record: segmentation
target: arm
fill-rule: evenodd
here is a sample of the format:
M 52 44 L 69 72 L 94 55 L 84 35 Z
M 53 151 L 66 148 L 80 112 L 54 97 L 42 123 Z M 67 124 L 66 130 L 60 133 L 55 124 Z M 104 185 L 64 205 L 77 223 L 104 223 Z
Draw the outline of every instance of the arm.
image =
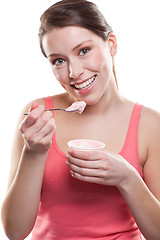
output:
M 147 240 L 159 240 L 160 232 L 160 176 L 159 172 L 160 166 L 160 118 L 159 114 L 145 109 L 142 119 L 143 128 L 142 134 L 146 134 L 146 140 L 145 144 L 148 154 L 145 163 L 143 167 L 144 181 L 143 180 L 135 169 L 127 161 L 117 154 L 106 151 L 79 151 L 73 150 L 69 151 L 67 164 L 70 167 L 72 176 L 83 181 L 92 182 L 100 184 L 116 186 L 120 191 L 124 198 L 141 232 Z
M 122 188 L 121 191 L 140 229 L 142 233 L 146 238 L 148 240 L 158 240 L 160 237 L 160 115 L 152 110 L 148 109 L 144 109 L 142 117 L 141 124 L 142 134 L 145 135 L 146 142 L 145 143 L 147 147 L 147 158 L 143 167 L 144 182 L 140 179 L 138 175 L 130 179 L 130 184 L 126 188 Z
M 12 154 L 11 168 L 9 180 L 8 192 L 2 206 L 2 222 L 7 236 L 12 240 L 17 240 L 24 239 L 31 231 L 34 225 L 38 211 L 43 177 L 44 170 L 47 154 L 51 144 L 52 138 L 55 128 L 55 124 L 51 112 L 44 112 L 44 107 L 36 105 L 31 109 L 31 113 L 23 120 L 20 127 L 20 132 L 18 128 L 16 131 Z

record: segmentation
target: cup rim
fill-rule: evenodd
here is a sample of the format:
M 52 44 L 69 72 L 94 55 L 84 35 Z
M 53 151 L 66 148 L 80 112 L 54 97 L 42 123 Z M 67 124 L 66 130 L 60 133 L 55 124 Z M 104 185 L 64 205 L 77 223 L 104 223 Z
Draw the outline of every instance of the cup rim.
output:
M 67 144 L 69 148 L 71 148 L 81 150 L 99 150 L 104 148 L 105 146 L 106 145 L 102 142 L 97 140 L 87 139 L 74 139 L 69 141 L 68 140 Z M 92 142 L 100 144 L 101 146 L 98 147 L 88 148 L 75 147 L 71 146 L 71 143 L 76 142 L 77 142 L 80 141 L 87 142 L 85 141 L 90 142 L 94 143 Z

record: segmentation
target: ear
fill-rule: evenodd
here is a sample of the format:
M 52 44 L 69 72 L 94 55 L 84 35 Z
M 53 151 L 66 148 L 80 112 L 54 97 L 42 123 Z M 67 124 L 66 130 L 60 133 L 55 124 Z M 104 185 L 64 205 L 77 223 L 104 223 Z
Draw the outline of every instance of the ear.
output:
M 117 40 L 113 32 L 111 32 L 110 34 L 109 32 L 108 40 L 108 44 L 110 49 L 110 53 L 112 57 L 116 55 L 117 51 Z

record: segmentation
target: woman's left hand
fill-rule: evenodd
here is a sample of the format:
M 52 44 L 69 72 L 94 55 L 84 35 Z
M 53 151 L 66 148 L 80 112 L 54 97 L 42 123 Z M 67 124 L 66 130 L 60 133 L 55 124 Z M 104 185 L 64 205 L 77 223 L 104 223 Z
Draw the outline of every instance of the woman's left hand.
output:
M 78 151 L 80 150 L 78 150 L 73 149 L 68 152 L 66 164 L 70 167 L 71 175 L 76 178 L 82 181 L 107 185 L 120 187 L 127 182 L 130 176 L 130 173 L 135 171 L 134 167 L 129 164 L 123 157 L 118 154 L 112 153 L 108 151 L 104 150 Z

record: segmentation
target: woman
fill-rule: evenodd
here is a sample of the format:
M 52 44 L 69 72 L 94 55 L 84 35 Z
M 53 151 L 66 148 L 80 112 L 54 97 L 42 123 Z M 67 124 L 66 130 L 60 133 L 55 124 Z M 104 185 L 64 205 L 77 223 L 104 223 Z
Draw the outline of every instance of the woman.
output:
M 50 62 L 53 73 L 66 92 L 59 95 L 35 100 L 23 109 L 23 114 L 30 107 L 30 114 L 26 117 L 20 116 L 20 132 L 17 127 L 14 143 L 10 175 L 7 194 L 2 207 L 2 220 L 6 234 L 11 239 L 24 239 L 33 229 L 32 240 L 71 239 L 130 239 L 134 240 L 141 239 L 141 232 L 146 239 L 155 240 L 160 238 L 160 188 L 159 184 L 160 152 L 159 144 L 160 140 L 160 117 L 158 113 L 122 97 L 119 93 L 114 68 L 114 59 L 117 49 L 117 42 L 113 31 L 95 5 L 85 0 L 65 0 L 56 3 L 43 13 L 41 20 L 41 25 L 39 35 L 41 48 L 44 55 Z M 67 145 L 68 140 L 80 138 L 93 139 L 104 142 L 106 146 L 105 150 L 88 151 L 68 150 Z M 66 108 L 74 102 L 84 100 L 87 105 L 84 111 L 81 115 L 77 113 L 72 114 L 58 111 L 52 113 L 43 109 L 62 107 Z

